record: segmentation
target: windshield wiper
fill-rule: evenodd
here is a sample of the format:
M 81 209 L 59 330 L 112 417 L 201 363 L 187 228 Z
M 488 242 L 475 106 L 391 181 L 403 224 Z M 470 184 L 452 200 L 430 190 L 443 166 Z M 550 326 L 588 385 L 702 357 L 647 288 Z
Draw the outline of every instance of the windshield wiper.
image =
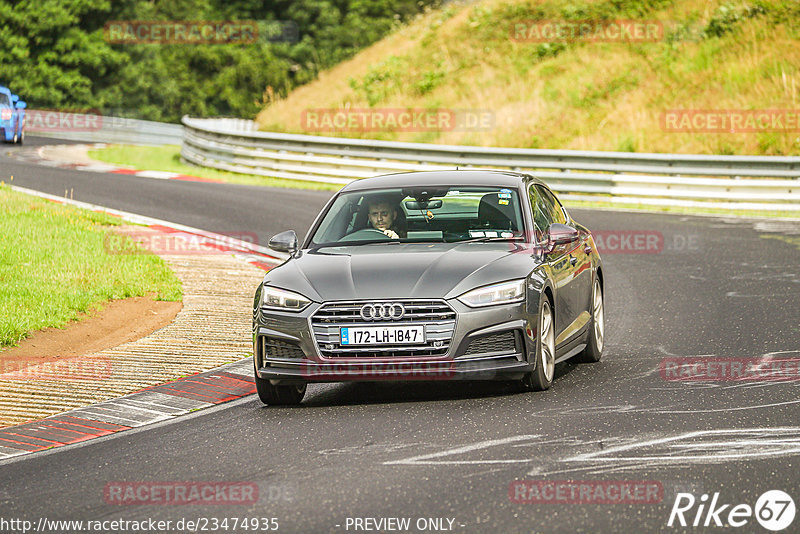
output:
M 465 240 L 455 241 L 453 242 L 461 243 L 482 242 L 505 241 L 519 241 L 524 240 L 524 236 L 519 236 L 503 237 L 497 236 L 495 237 L 478 237 Z
M 316 244 L 312 247 L 315 249 L 327 248 L 342 247 L 359 246 L 363 245 L 378 244 L 401 243 L 401 241 L 394 239 L 388 240 L 369 240 L 349 241 L 333 242 L 318 244 Z

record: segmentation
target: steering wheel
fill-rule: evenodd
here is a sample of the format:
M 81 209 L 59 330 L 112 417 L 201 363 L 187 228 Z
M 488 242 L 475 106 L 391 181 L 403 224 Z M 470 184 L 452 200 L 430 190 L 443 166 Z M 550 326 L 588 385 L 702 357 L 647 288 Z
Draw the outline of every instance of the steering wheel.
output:
M 341 238 L 339 241 L 375 240 L 380 236 L 385 240 L 391 240 L 391 238 L 385 234 L 380 230 L 373 228 L 365 228 L 356 231 Z

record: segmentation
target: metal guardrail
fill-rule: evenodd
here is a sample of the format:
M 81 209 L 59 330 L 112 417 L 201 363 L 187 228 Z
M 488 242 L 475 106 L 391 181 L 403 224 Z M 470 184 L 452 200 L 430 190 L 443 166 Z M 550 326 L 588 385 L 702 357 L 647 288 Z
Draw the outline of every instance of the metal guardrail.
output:
M 26 115 L 25 134 L 96 143 L 115 143 L 149 145 L 180 144 L 183 138 L 183 125 L 109 116 L 90 113 L 72 113 L 59 111 L 28 109 Z
M 183 117 L 184 138 L 181 152 L 183 159 L 197 165 L 253 175 L 344 184 L 356 179 L 394 172 L 464 168 L 491 168 L 530 172 L 542 179 L 565 198 L 597 200 L 601 195 L 614 202 L 643 204 L 717 207 L 731 209 L 800 210 L 800 157 L 686 155 L 502 148 L 424 144 L 261 132 L 253 122 L 239 119 L 202 119 Z

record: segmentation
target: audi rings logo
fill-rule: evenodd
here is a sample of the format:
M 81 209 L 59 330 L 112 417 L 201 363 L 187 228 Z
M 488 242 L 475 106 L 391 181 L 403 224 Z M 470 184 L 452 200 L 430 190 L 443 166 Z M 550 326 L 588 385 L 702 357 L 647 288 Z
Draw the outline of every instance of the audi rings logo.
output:
M 402 319 L 405 313 L 405 309 L 403 305 L 399 303 L 378 303 L 376 304 L 367 304 L 361 307 L 360 312 L 361 317 L 366 321 L 389 320 L 398 320 Z

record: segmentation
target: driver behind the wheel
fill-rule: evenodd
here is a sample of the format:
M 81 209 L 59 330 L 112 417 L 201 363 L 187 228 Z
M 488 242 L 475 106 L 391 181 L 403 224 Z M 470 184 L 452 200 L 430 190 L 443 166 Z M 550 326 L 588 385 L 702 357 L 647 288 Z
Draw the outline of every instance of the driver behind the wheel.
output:
M 388 201 L 376 199 L 372 201 L 368 202 L 368 219 L 371 227 L 380 231 L 392 239 L 406 238 L 406 231 L 399 226 L 398 208 Z

